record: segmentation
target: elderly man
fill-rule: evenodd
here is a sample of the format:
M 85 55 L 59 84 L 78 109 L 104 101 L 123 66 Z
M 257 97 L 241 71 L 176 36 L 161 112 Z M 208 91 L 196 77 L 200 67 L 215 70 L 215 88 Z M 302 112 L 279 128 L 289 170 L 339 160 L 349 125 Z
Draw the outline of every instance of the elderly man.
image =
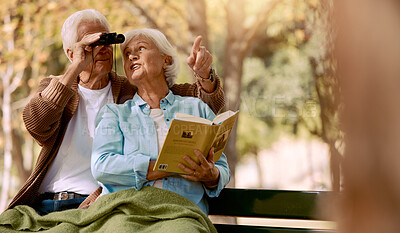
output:
M 60 76 L 51 76 L 42 80 L 36 94 L 24 109 L 23 118 L 26 128 L 42 148 L 33 172 L 21 189 L 10 203 L 9 208 L 23 204 L 33 206 L 38 213 L 43 215 L 54 211 L 77 208 L 87 196 L 100 187 L 92 176 L 90 168 L 90 159 L 94 130 L 94 119 L 101 107 L 108 103 L 122 103 L 133 97 L 138 89 L 131 85 L 125 77 L 118 76 L 112 69 L 113 57 L 113 49 L 111 45 L 105 45 L 93 47 L 89 46 L 99 39 L 101 34 L 110 32 L 110 27 L 105 17 L 97 11 L 91 9 L 77 12 L 71 15 L 65 22 L 62 28 L 62 37 L 64 50 L 71 63 L 64 74 Z M 211 68 L 212 57 L 208 51 L 200 45 L 199 37 L 194 44 L 192 53 L 188 59 L 188 64 L 193 69 L 198 80 L 193 84 L 174 85 L 171 89 L 177 95 L 199 97 L 205 102 L 216 112 L 224 105 L 224 96 L 219 79 Z

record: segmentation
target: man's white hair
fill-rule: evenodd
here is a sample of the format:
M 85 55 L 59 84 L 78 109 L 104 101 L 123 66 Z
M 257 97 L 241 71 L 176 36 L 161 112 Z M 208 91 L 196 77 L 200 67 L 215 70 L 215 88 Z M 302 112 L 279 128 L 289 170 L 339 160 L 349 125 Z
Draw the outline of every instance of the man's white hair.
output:
M 157 29 L 152 29 L 144 28 L 142 29 L 136 29 L 126 32 L 125 33 L 125 42 L 120 45 L 121 53 L 124 57 L 124 50 L 125 48 L 132 38 L 139 36 L 144 36 L 152 40 L 158 48 L 161 54 L 166 55 L 171 57 L 171 64 L 166 67 L 165 72 L 166 79 L 169 89 L 173 86 L 177 77 L 179 73 L 180 65 L 179 59 L 176 51 L 167 39 L 165 35 Z
M 65 21 L 62 27 L 61 34 L 63 45 L 63 49 L 68 58 L 67 49 L 71 49 L 74 43 L 78 42 L 78 35 L 77 33 L 79 25 L 84 22 L 88 22 L 99 23 L 105 26 L 110 33 L 110 26 L 107 20 L 104 15 L 102 15 L 99 11 L 92 9 L 87 9 L 80 11 L 76 12 L 69 16 Z

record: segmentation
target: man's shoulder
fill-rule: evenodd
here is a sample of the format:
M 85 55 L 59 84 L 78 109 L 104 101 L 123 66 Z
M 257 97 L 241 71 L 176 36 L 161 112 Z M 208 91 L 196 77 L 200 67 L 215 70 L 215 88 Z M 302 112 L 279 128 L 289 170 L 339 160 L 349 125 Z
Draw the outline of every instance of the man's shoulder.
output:
M 114 74 L 116 79 L 119 80 L 121 80 L 125 82 L 125 81 L 129 81 L 128 80 L 125 76 L 117 74 Z
M 115 73 L 115 71 L 111 71 L 113 72 L 110 72 L 110 80 L 113 84 L 113 82 L 117 83 L 128 84 L 128 85 L 130 84 L 127 78 L 126 77 Z

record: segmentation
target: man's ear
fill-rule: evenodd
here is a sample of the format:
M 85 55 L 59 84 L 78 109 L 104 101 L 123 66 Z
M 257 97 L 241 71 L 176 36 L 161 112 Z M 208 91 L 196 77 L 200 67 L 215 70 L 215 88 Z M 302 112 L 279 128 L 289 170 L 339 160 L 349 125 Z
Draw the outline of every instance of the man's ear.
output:
M 70 61 L 72 62 L 73 60 L 73 51 L 71 49 L 67 49 L 66 53 L 67 51 L 67 55 Z
M 164 67 L 164 69 L 168 66 L 172 64 L 172 57 L 170 56 L 165 56 L 164 61 L 163 69 Z

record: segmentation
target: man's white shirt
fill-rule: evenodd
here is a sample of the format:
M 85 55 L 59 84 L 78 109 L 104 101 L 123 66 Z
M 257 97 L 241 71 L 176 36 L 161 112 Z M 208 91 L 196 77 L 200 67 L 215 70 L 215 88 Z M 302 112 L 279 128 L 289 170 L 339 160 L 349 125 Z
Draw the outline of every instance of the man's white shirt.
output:
M 113 103 L 113 99 L 111 85 L 110 81 L 105 88 L 98 90 L 91 90 L 78 85 L 78 91 L 80 99 L 77 111 L 69 122 L 65 135 L 55 159 L 45 177 L 39 190 L 40 193 L 49 192 L 56 192 L 67 191 L 82 194 L 89 194 L 99 187 L 99 185 L 92 175 L 90 166 L 91 162 L 91 156 L 95 124 L 95 118 L 100 109 L 105 105 L 109 103 Z

